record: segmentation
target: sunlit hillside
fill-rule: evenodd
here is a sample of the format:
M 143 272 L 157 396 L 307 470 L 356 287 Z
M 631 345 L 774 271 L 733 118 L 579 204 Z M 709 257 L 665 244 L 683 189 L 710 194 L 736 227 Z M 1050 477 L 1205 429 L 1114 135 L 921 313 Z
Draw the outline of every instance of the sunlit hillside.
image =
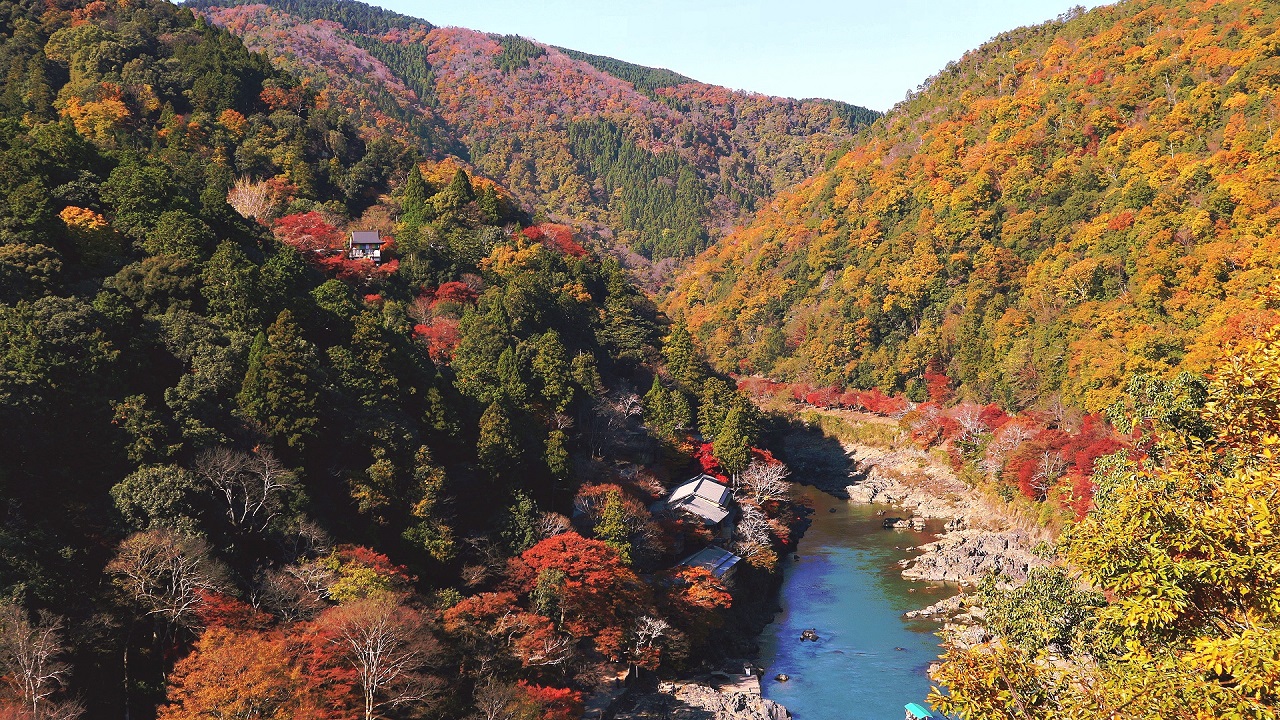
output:
M 923 91 L 898 106 L 830 170 L 767 203 L 748 226 L 719 242 L 690 266 L 664 304 L 672 316 L 685 317 L 721 369 L 854 387 L 902 390 L 923 398 L 923 373 L 931 366 L 961 383 L 962 394 L 1019 408 L 1060 398 L 1093 411 L 1110 403 L 1129 374 L 1206 369 L 1223 348 L 1253 336 L 1276 316 L 1257 290 L 1271 281 L 1280 260 L 1277 89 L 1280 84 L 1280 8 L 1268 2 L 1127 2 L 1002 35 L 937 74 Z

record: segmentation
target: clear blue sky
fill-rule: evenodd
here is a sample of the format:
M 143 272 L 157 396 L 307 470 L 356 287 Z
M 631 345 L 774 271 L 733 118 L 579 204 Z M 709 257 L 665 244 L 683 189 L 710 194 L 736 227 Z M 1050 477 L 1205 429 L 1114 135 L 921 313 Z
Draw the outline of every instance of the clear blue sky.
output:
M 949 61 L 1005 30 L 1050 20 L 1075 5 L 1096 6 L 1104 3 L 1075 0 L 668 0 L 367 0 L 435 24 L 466 27 L 487 32 L 519 34 L 546 43 L 609 56 L 639 64 L 669 68 L 703 82 L 789 97 L 828 97 L 885 111 Z

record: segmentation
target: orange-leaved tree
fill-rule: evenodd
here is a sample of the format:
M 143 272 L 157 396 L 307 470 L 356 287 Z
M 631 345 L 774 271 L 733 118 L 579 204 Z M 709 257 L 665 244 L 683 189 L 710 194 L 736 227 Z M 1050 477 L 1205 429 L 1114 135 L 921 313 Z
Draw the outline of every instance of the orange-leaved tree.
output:
M 285 720 L 296 717 L 304 707 L 303 680 L 298 665 L 289 652 L 283 636 L 277 633 L 242 632 L 215 626 L 206 631 L 196 643 L 193 652 L 178 662 L 169 679 L 168 703 L 159 709 L 159 720 L 193 720 L 211 718 L 242 718 L 246 720 Z
M 584 538 L 571 532 L 545 539 L 522 553 L 520 560 L 523 566 L 519 571 L 526 591 L 536 590 L 539 579 L 553 574 L 560 578 L 557 602 L 561 617 L 561 627 L 577 638 L 593 638 L 598 649 L 609 657 L 620 657 L 625 633 L 635 618 L 648 603 L 646 588 L 623 561 L 617 550 L 602 541 Z

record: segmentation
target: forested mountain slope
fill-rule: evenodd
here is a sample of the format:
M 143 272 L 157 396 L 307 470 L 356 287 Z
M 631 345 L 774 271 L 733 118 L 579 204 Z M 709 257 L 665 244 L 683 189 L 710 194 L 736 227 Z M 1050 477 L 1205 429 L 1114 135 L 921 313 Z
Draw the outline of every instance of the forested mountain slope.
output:
M 153 0 L 69 3 L 24 0 L 0 4 L 0 394 L 0 716 L 26 718 L 149 717 L 465 718 L 480 704 L 522 717 L 570 718 L 611 661 L 669 672 L 725 646 L 732 598 L 709 572 L 677 566 L 680 551 L 708 541 L 703 525 L 647 511 L 672 480 L 705 467 L 741 471 L 753 460 L 754 419 L 748 402 L 706 371 L 685 333 L 666 348 L 662 319 L 613 258 L 597 255 L 567 225 L 532 224 L 497 183 L 426 155 L 415 139 L 370 132 L 334 92 L 289 74 L 185 8 Z M 740 577 L 765 583 L 790 519 L 783 504 L 760 510 Z M 348 230 L 379 231 L 381 265 L 343 253 Z M 637 388 L 676 403 L 656 431 L 646 427 Z M 710 443 L 695 463 L 689 434 L 694 414 Z M 698 383 L 666 391 L 671 375 Z
M 1277 91 L 1280 87 L 1280 7 L 1273 3 L 1130 0 L 999 36 L 936 75 L 921 92 L 897 107 L 831 169 L 766 204 L 747 227 L 719 242 L 692 264 L 665 302 L 670 313 L 686 318 L 722 369 L 828 384 L 903 390 L 923 400 L 922 373 L 932 365 L 960 384 L 962 394 L 1021 409 L 1060 396 L 1065 403 L 1095 411 L 1113 401 L 1126 378 L 1135 373 L 1206 369 L 1222 348 L 1253 337 L 1276 316 L 1257 290 L 1272 280 L 1280 263 L 1280 179 Z
M 554 219 L 593 223 L 617 233 L 624 245 L 651 258 L 692 255 L 765 198 L 818 171 L 876 112 L 832 101 L 775 98 L 698 83 L 677 74 L 552 47 L 514 36 L 495 36 L 460 28 L 440 28 L 358 3 L 306 0 L 257 4 L 200 0 L 194 4 L 214 22 L 241 36 L 251 48 L 267 51 L 276 65 L 298 71 L 358 111 L 371 132 L 413 130 L 426 149 L 460 154 L 485 174 L 503 183 L 530 209 Z

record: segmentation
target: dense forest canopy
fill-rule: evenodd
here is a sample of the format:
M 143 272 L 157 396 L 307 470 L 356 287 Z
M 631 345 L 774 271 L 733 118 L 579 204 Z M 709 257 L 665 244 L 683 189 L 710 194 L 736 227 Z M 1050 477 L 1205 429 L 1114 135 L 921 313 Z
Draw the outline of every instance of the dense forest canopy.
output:
M 692 79 L 670 70 L 637 65 L 609 57 L 585 53 L 566 48 L 556 47 L 555 49 L 574 59 L 585 62 L 602 71 L 631 83 L 639 90 L 654 94 L 660 89 L 674 87 L 688 83 L 696 83 Z
M 1065 531 L 1021 585 L 992 578 L 974 593 L 991 636 L 977 644 L 947 641 L 932 702 L 965 718 L 1272 717 L 1280 695 L 1276 450 L 1280 445 L 1279 141 L 1280 7 L 1241 0 L 1131 0 L 1001 35 L 945 69 L 885 117 L 832 100 L 785 100 L 704 85 L 674 73 L 543 45 L 527 38 L 446 28 L 356 2 L 273 0 L 266 5 L 202 0 L 186 8 L 159 0 L 10 0 L 0 3 L 0 625 L 0 717 L 70 720 L 77 717 L 572 720 L 620 668 L 650 681 L 746 654 L 806 511 L 788 498 L 787 467 L 759 444 L 774 424 L 748 397 L 895 416 L 877 427 L 950 462 L 970 488 Z M 704 473 L 723 484 L 730 524 L 674 510 L 665 500 L 687 477 Z M 631 252 L 686 265 L 660 305 L 635 286 Z M 732 581 L 681 558 L 716 543 L 740 559 Z
M 690 323 L 721 369 L 827 385 L 900 391 L 924 400 L 924 373 L 932 367 L 959 383 L 962 396 L 1018 410 L 1054 400 L 1096 412 L 1116 399 L 1130 374 L 1209 370 L 1221 347 L 1252 339 L 1277 317 L 1259 291 L 1276 274 L 1277 170 L 1274 151 L 1277 86 L 1275 43 L 1280 11 L 1271 3 L 1128 1 L 1002 35 L 949 66 L 893 111 L 831 169 L 767 203 L 747 226 L 713 246 L 684 272 L 664 306 Z
M 733 91 L 695 82 L 674 73 L 546 46 L 518 36 L 491 36 L 462 28 L 388 27 L 401 17 L 360 3 L 313 0 L 262 4 L 201 0 L 191 5 L 243 38 L 251 48 L 267 51 L 278 66 L 288 68 L 343 96 L 370 129 L 396 131 L 405 126 L 433 128 L 428 147 L 465 156 L 482 173 L 506 185 L 526 208 L 551 220 L 590 225 L 623 248 L 652 259 L 691 257 L 762 200 L 818 170 L 879 114 L 862 108 L 826 100 L 793 100 Z M 581 143 L 582 123 L 615 128 Z M 654 184 L 640 198 L 618 193 L 619 186 L 640 189 Z
M 973 645 L 951 642 L 933 679 L 940 685 L 930 698 L 938 709 L 967 718 L 1105 718 L 1118 716 L 1260 719 L 1275 717 L 1280 694 L 1280 590 L 1274 570 L 1280 563 L 1275 521 L 1280 512 L 1275 447 L 1280 444 L 1280 329 L 1274 326 L 1224 360 L 1212 381 L 1185 374 L 1173 381 L 1152 380 L 1131 384 L 1116 420 L 1134 439 L 1134 449 L 1101 459 L 1092 479 L 1098 484 L 1093 510 L 1059 539 L 1055 566 L 1034 569 L 1023 584 L 1012 586 L 991 577 L 977 595 L 995 639 Z
M 720 632 L 746 612 L 710 572 L 676 565 L 682 553 L 711 539 L 703 524 L 648 510 L 670 482 L 695 471 L 739 473 L 777 461 L 752 449 L 759 432 L 754 408 L 695 354 L 687 333 L 674 332 L 618 264 L 565 225 L 532 222 L 507 189 L 456 158 L 436 157 L 419 133 L 370 132 L 361 108 L 349 109 L 333 89 L 290 74 L 186 8 L 155 0 L 53 4 L 26 0 L 0 7 L 0 295 L 0 713 L 22 718 L 121 717 L 462 717 L 493 703 L 523 717 L 571 718 L 610 662 L 669 672 L 729 647 Z M 752 537 L 734 537 L 745 558 L 744 589 L 768 582 L 792 518 L 785 503 L 761 503 Z M 379 263 L 346 251 L 351 230 L 375 234 Z M 368 21 L 388 32 L 430 30 L 429 26 L 382 15 Z

